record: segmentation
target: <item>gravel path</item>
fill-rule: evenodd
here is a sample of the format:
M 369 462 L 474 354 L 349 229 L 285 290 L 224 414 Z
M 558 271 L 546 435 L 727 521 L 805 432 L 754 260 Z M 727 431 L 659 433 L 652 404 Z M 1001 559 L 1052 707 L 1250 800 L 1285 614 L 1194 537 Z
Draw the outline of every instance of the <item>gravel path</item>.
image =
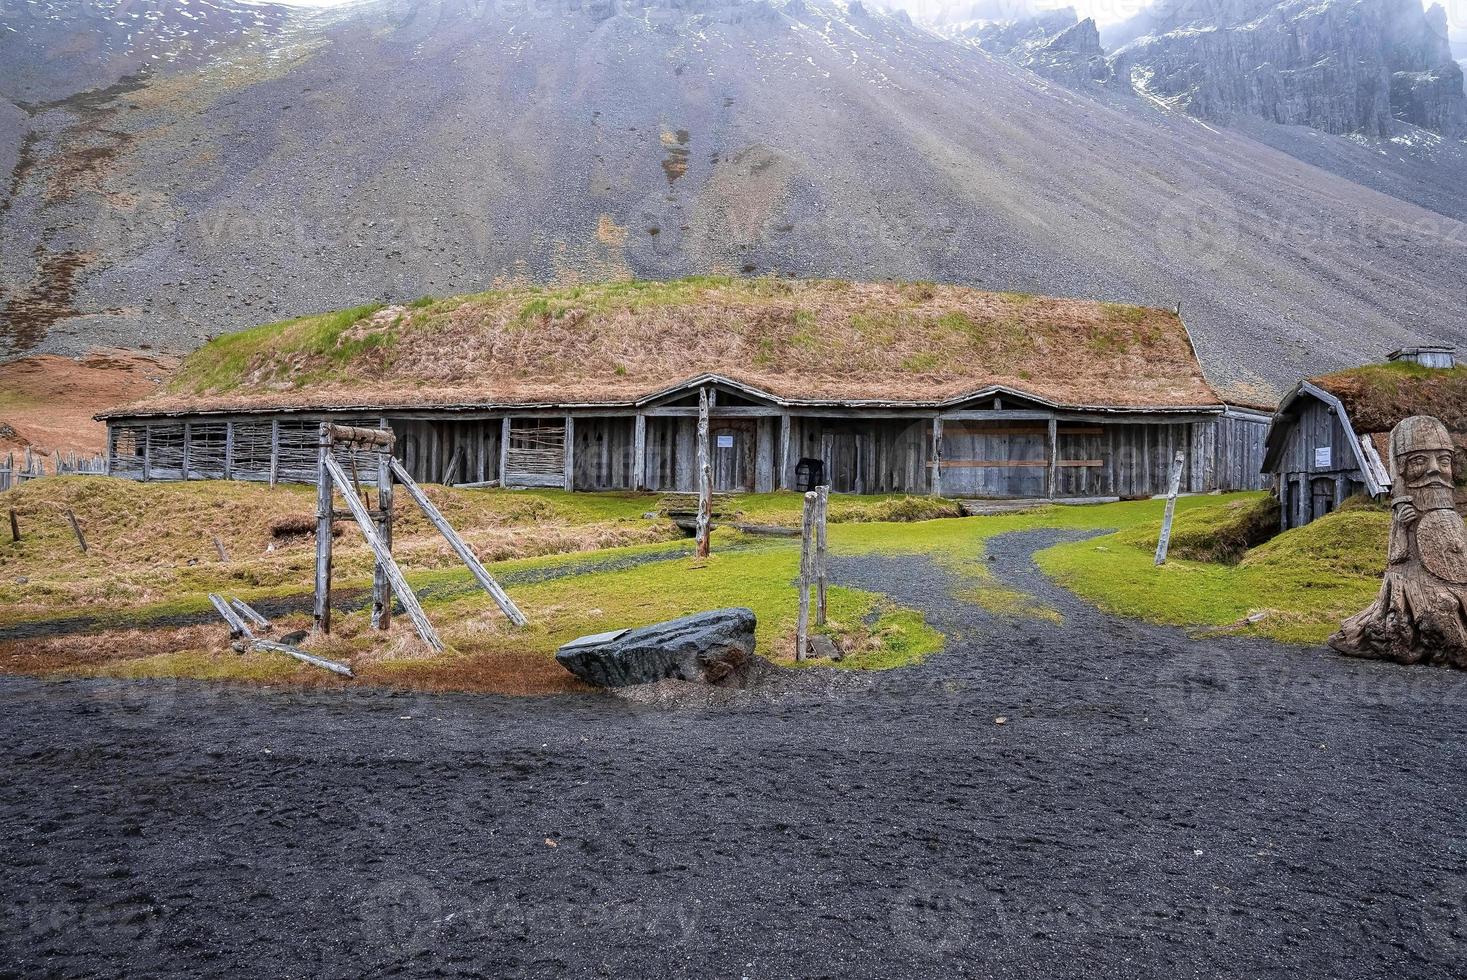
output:
M 945 597 L 954 584 L 922 558 L 838 559 L 837 580 L 886 589 L 954 636 L 949 653 L 830 698 L 747 696 L 717 710 L 667 710 L 594 694 L 540 699 L 250 690 L 193 685 L 0 680 L 6 764 L 0 771 L 0 975 L 294 976 L 777 977 L 1460 977 L 1467 959 L 1464 675 L 1360 662 L 1252 641 L 1192 640 L 1177 631 L 1105 618 L 1046 583 L 1028 556 L 1059 535 L 1042 531 L 993 541 L 996 574 L 1065 613 L 1065 623 L 1002 620 Z

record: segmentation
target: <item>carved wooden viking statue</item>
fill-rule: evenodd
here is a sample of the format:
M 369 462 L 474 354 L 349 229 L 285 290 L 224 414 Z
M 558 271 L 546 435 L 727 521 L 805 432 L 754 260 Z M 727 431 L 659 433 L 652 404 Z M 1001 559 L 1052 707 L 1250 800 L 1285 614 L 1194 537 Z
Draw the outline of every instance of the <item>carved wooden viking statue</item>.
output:
M 1467 537 L 1462 519 L 1454 508 L 1454 447 L 1445 426 L 1435 418 L 1415 415 L 1400 422 L 1391 432 L 1392 510 L 1388 563 L 1380 593 L 1372 606 L 1346 621 L 1328 643 L 1345 655 L 1393 660 L 1400 663 L 1439 662 L 1467 669 Z

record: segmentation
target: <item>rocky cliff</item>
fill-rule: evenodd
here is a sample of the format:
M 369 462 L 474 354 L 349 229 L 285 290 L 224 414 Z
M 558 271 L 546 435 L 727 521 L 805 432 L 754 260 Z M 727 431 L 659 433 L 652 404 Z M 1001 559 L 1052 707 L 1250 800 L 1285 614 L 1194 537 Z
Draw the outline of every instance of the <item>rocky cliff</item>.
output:
M 1357 133 L 1379 138 L 1390 137 L 1409 124 L 1452 138 L 1467 136 L 1467 101 L 1461 69 L 1452 58 L 1445 13 L 1439 5 L 1424 13 L 1418 0 L 1294 0 L 1278 4 L 1261 0 L 1166 0 L 1147 14 L 1144 33 L 1115 52 L 1110 61 L 1117 75 L 1146 96 L 1204 118 L 1223 118 L 1241 112 L 1284 124 L 1308 126 L 1335 134 Z
M 1093 19 L 1079 20 L 1073 8 L 1068 7 L 1013 21 L 985 21 L 965 24 L 944 32 L 956 38 L 967 40 L 986 51 L 1038 74 L 1069 84 L 1080 84 L 1106 80 L 1112 75 L 1101 46 L 1099 32 Z

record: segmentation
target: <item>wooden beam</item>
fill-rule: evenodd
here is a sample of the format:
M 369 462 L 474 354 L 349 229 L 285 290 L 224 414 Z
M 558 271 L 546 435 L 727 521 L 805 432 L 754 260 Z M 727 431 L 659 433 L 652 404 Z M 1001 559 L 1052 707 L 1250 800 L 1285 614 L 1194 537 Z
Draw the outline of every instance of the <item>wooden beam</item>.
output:
M 1052 418 L 1048 421 L 1048 459 L 1049 465 L 1047 483 L 1047 495 L 1051 500 L 1057 495 L 1058 459 L 1058 421 Z
M 289 645 L 263 639 L 255 639 L 250 642 L 250 648 L 256 651 L 267 651 L 284 653 L 302 662 L 348 677 L 354 676 L 350 667 L 341 663 L 314 656 Z
M 564 489 L 569 492 L 574 490 L 574 448 L 575 444 L 574 433 L 574 417 L 568 414 L 564 418 L 564 466 L 563 470 L 564 482 Z
M 509 487 L 507 468 L 511 429 L 511 417 L 506 415 L 501 422 L 501 436 L 498 477 L 501 487 Z
M 714 409 L 710 406 L 710 416 L 717 418 L 750 418 L 773 417 L 783 414 L 782 410 L 774 407 L 754 406 L 727 406 Z M 642 414 L 652 417 L 697 417 L 700 408 L 693 406 L 664 406 L 644 409 Z
M 828 566 L 827 543 L 827 532 L 829 485 L 817 487 L 815 543 L 816 614 L 815 619 L 816 625 L 825 626 L 827 615 Z
M 272 488 L 277 485 L 280 465 L 279 419 L 271 419 L 269 475 L 269 483 Z
M 142 430 L 143 434 L 143 449 L 142 480 L 149 481 L 151 474 L 151 439 L 152 425 L 145 425 Z
M 938 497 L 942 497 L 942 482 L 941 477 L 942 463 L 941 450 L 943 427 L 943 417 L 939 416 L 932 419 L 931 463 L 930 467 L 931 479 L 931 494 Z
M 633 490 L 642 491 L 646 489 L 646 427 L 647 417 L 645 413 L 640 413 L 635 417 L 634 426 L 633 455 L 632 465 L 633 475 Z
M 209 593 L 208 599 L 230 628 L 230 639 L 248 638 L 253 639 L 253 633 L 240 617 L 220 595 Z
M 482 588 L 494 599 L 509 620 L 519 627 L 525 627 L 529 621 L 503 589 L 484 567 L 475 554 L 451 527 L 441 513 L 396 459 L 391 459 L 389 465 L 403 487 L 427 518 L 444 537 L 469 569 Z
M 340 484 L 341 495 L 351 512 L 378 562 L 382 564 L 391 586 L 425 643 L 436 652 L 442 652 L 444 646 L 425 614 L 390 552 L 379 536 L 363 503 L 350 488 L 349 480 L 337 460 L 328 452 L 324 457 L 324 464 L 331 477 Z
M 327 423 L 320 423 L 318 437 L 317 498 L 315 590 L 313 616 L 313 629 L 324 634 L 329 634 L 331 617 L 330 600 L 332 569 L 332 542 L 331 527 L 333 516 L 331 474 L 327 466 L 331 450 L 331 443 Z
M 818 496 L 813 490 L 804 494 L 801 531 L 801 550 L 798 583 L 798 606 L 795 652 L 795 661 L 805 660 L 808 649 L 811 589 L 813 573 L 813 561 L 815 513 L 818 507 Z
M 791 485 L 789 469 L 790 461 L 792 419 L 789 413 L 785 412 L 780 415 L 780 424 L 778 456 L 778 472 L 776 484 L 776 489 L 789 489 Z
M 188 482 L 189 474 L 191 458 L 192 423 L 185 421 L 184 426 L 181 471 L 183 481 Z
M 224 479 L 233 479 L 234 465 L 235 423 L 229 420 L 226 424 L 226 434 L 223 467 Z
M 377 522 L 378 532 L 389 552 L 392 546 L 393 526 L 393 477 L 392 466 L 397 462 L 389 453 L 377 453 L 377 481 L 378 499 Z M 374 562 L 373 599 L 371 618 L 371 626 L 382 631 L 390 628 L 392 616 L 392 598 L 391 583 L 381 562 Z
M 699 500 L 697 519 L 697 538 L 696 553 L 698 557 L 707 557 L 710 550 L 712 478 L 709 439 L 710 420 L 709 416 L 710 404 L 708 388 L 701 388 L 699 396 L 700 401 L 697 434 L 697 473 Z

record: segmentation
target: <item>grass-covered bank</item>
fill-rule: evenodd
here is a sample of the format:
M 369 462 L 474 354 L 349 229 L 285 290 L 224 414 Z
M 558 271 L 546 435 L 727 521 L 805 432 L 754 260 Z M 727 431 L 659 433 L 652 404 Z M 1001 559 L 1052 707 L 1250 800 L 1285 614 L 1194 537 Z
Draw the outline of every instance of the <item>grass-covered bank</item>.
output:
M 1373 507 L 1346 508 L 1303 527 L 1290 530 L 1242 553 L 1232 551 L 1243 532 L 1257 523 L 1256 501 L 1242 506 L 1214 506 L 1178 516 L 1171 558 L 1161 568 L 1152 565 L 1159 523 L 1148 523 L 1084 542 L 1062 544 L 1038 553 L 1038 566 L 1065 587 L 1113 614 L 1184 626 L 1217 628 L 1302 644 L 1322 643 L 1345 618 L 1368 605 L 1378 590 L 1384 566 L 1390 515 Z M 1232 561 L 1196 560 L 1197 554 L 1233 557 Z

